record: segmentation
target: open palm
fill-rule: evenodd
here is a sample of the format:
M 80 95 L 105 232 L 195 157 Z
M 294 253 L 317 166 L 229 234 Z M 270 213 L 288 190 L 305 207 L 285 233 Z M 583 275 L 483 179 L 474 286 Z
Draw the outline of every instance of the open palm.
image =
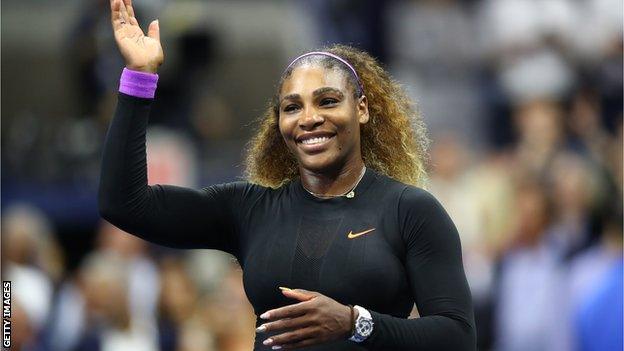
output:
M 135 17 L 132 5 L 132 0 L 111 0 L 111 19 L 116 42 L 128 68 L 134 70 L 155 73 L 164 60 L 164 56 L 160 40 L 159 26 L 157 20 L 152 21 L 149 26 L 147 35 L 142 31 Z

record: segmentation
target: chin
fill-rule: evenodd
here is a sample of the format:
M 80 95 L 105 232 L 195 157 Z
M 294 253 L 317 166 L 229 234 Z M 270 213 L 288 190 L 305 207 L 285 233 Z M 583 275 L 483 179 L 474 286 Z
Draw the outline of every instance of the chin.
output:
M 298 160 L 300 167 L 313 172 L 322 173 L 340 168 L 340 160 L 336 157 L 332 157 L 329 155 L 324 155 L 321 154 L 317 155 L 306 155 Z

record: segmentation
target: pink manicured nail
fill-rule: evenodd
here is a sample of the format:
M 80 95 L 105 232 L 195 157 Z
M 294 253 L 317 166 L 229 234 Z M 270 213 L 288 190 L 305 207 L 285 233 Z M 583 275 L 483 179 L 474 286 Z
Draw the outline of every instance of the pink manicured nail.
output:
M 263 341 L 264 346 L 265 345 L 269 345 L 273 343 L 273 339 L 269 338 Z
M 266 312 L 260 315 L 261 320 L 262 319 L 268 319 L 270 318 L 270 314 L 267 312 Z

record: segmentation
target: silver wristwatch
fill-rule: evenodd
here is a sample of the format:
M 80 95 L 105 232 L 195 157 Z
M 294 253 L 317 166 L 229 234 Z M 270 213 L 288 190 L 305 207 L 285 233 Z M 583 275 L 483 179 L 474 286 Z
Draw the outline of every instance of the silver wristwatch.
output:
M 353 335 L 347 340 L 353 341 L 359 343 L 364 341 L 372 334 L 374 324 L 371 316 L 370 312 L 361 306 L 356 305 L 353 307 L 359 311 L 358 316 L 355 322 L 355 326 Z

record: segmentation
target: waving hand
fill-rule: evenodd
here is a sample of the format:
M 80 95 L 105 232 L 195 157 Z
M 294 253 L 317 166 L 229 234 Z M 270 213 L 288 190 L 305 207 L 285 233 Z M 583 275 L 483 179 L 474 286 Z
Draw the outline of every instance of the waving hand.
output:
M 164 55 L 160 41 L 160 37 L 158 20 L 154 20 L 149 24 L 147 35 L 144 34 L 135 17 L 134 10 L 132 6 L 132 0 L 111 0 L 111 18 L 115 39 L 118 47 L 125 61 L 126 67 L 133 70 L 155 73 L 164 60 Z

